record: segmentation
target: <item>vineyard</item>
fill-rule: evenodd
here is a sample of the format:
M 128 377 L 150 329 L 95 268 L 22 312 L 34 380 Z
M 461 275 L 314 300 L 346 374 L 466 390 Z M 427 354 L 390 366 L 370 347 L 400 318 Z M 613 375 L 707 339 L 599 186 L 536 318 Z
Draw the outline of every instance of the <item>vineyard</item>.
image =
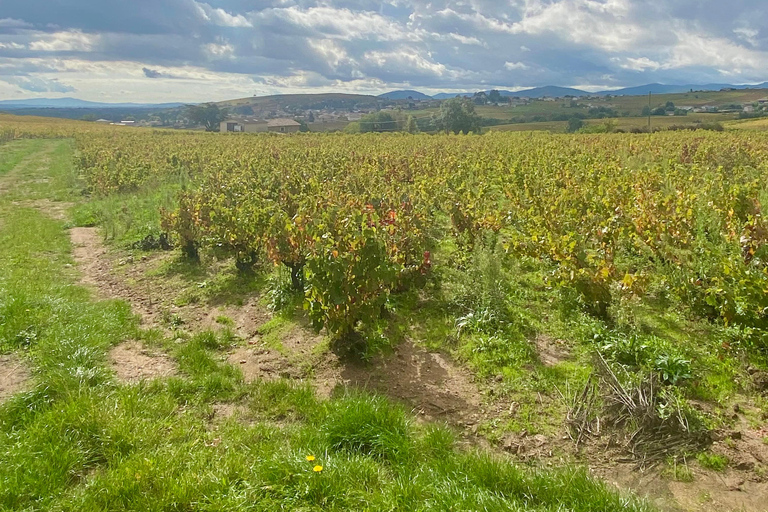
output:
M 767 465 L 760 461 L 768 445 L 768 227 L 761 208 L 768 203 L 768 134 L 757 132 L 675 132 L 580 135 L 490 132 L 483 135 L 337 134 L 227 134 L 135 129 L 0 116 L 0 238 L 4 240 L 0 280 L 0 350 L 28 353 L 41 385 L 0 405 L 0 433 L 8 443 L 0 452 L 12 462 L 0 470 L 0 509 L 129 509 L 142 502 L 147 510 L 243 509 L 350 510 L 650 510 L 652 505 L 618 494 L 571 466 L 585 466 L 611 481 L 619 459 L 678 483 L 695 478 L 726 493 L 765 489 Z M 116 385 L 103 361 L 128 339 L 165 352 L 178 371 L 151 381 Z M 79 250 L 100 274 L 85 283 L 112 294 L 95 301 L 71 284 L 70 234 L 90 228 L 99 242 Z M 282 357 L 274 378 L 246 379 L 246 349 L 267 365 Z M 437 395 L 413 396 L 454 384 L 470 389 L 456 402 L 419 408 Z M 34 453 L 71 453 L 55 472 Z M 328 394 L 318 392 L 332 365 L 343 374 Z M 691 498 L 700 510 L 727 502 L 708 495 Z M 437 364 L 402 374 L 419 354 Z M 443 379 L 414 390 L 424 368 Z M 216 414 L 227 408 L 248 412 L 220 424 Z M 53 197 L 67 201 L 66 217 L 48 201 Z M 237 322 L 254 324 L 253 335 L 240 336 Z M 759 510 L 737 496 L 728 506 Z M 538 467 L 531 474 L 508 459 Z M 42 435 L 54 422 L 62 435 Z M 131 310 L 150 323 L 139 327 Z M 26 478 L 30 466 L 44 477 Z M 756 460 L 738 458 L 750 450 Z
M 306 307 L 316 325 L 344 338 L 378 314 L 391 296 L 425 284 L 445 265 L 461 270 L 478 246 L 501 247 L 504 259 L 533 258 L 546 268 L 546 283 L 576 298 L 583 308 L 597 317 L 610 322 L 611 306 L 626 300 L 651 300 L 683 305 L 692 315 L 739 330 L 740 348 L 755 356 L 768 350 L 768 263 L 765 245 L 768 235 L 761 205 L 766 202 L 767 148 L 764 135 L 677 134 L 564 137 L 560 136 L 492 134 L 482 137 L 327 136 L 238 138 L 213 135 L 144 133 L 89 135 L 78 139 L 78 163 L 94 195 L 124 193 L 182 178 L 186 182 L 175 207 L 162 211 L 162 227 L 191 259 L 204 249 L 230 253 L 244 271 L 263 261 L 290 267 L 295 288 L 305 293 Z

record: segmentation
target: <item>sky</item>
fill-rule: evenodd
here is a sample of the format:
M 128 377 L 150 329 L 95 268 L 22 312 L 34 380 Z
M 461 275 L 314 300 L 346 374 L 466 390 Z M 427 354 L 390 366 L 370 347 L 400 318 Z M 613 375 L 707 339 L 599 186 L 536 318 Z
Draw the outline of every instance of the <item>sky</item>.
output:
M 0 99 L 72 97 L 102 102 L 203 102 L 282 93 L 336 92 L 376 94 L 396 89 L 416 89 L 426 93 L 502 89 L 512 90 L 545 85 L 571 86 L 593 91 L 657 82 L 666 84 L 757 83 L 768 80 L 768 10 L 762 0 L 324 0 L 0 0 Z

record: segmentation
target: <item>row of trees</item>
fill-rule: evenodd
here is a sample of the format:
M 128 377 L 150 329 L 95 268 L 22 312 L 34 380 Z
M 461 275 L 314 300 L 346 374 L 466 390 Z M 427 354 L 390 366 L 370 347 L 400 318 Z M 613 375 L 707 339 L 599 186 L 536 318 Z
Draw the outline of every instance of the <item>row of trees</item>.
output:
M 430 118 L 428 123 L 423 124 L 431 130 L 449 133 L 476 133 L 481 131 L 482 119 L 475 111 L 475 104 L 472 99 L 464 97 L 458 97 L 444 101 L 441 105 L 439 113 Z M 346 131 L 350 133 L 384 132 L 401 131 L 412 133 L 420 131 L 419 127 L 413 116 L 397 111 L 380 111 L 365 116 L 358 122 L 351 123 Z M 187 107 L 187 116 L 191 124 L 204 127 L 206 131 L 218 131 L 221 122 L 225 120 L 229 114 L 228 109 L 220 108 L 215 102 L 199 105 L 191 105 Z
M 422 131 L 453 133 L 480 133 L 483 119 L 476 113 L 474 100 L 466 97 L 457 97 L 443 102 L 439 112 L 431 117 L 417 120 L 412 115 L 407 115 L 399 111 L 383 111 L 372 113 L 362 117 L 360 121 L 351 123 L 344 131 L 348 133 L 399 132 L 415 133 Z

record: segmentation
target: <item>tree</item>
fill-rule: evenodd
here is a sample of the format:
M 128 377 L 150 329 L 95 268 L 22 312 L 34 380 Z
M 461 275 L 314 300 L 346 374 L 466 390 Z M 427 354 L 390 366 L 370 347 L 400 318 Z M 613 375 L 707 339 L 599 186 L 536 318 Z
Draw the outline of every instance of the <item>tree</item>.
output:
M 243 106 L 235 107 L 234 112 L 239 115 L 248 116 L 254 115 L 254 111 L 252 107 L 253 106 L 245 105 Z
M 384 132 L 399 131 L 402 124 L 399 119 L 395 119 L 397 115 L 399 118 L 402 114 L 384 111 L 380 111 L 363 116 L 360 121 L 360 129 L 362 133 L 375 132 Z
M 651 107 L 646 105 L 646 106 L 643 107 L 642 112 L 642 116 L 647 117 L 645 116 L 650 116 L 652 112 Z
M 307 122 L 311 123 L 315 122 L 315 118 L 313 112 L 310 110 L 307 117 Z
M 481 117 L 476 113 L 474 104 L 471 99 L 463 97 L 457 97 L 445 101 L 441 104 L 439 116 L 437 120 L 438 129 L 448 132 L 459 133 L 480 132 Z
M 194 125 L 200 125 L 204 126 L 205 130 L 210 132 L 219 131 L 220 123 L 227 118 L 228 114 L 227 109 L 220 109 L 218 105 L 214 103 L 208 103 L 200 105 L 191 105 L 187 107 L 187 116 L 190 122 Z
M 581 129 L 584 125 L 583 120 L 580 118 L 575 116 L 570 118 L 569 117 L 567 131 L 570 133 L 574 133 Z
M 488 97 L 485 92 L 480 91 L 482 92 L 475 93 L 473 97 L 474 104 L 480 106 L 484 105 L 488 103 Z
M 406 132 L 413 134 L 413 133 L 417 133 L 419 130 L 418 126 L 414 118 L 414 117 L 409 115 L 406 120 L 405 129 Z
M 361 133 L 361 126 L 359 122 L 350 122 L 344 129 L 344 133 L 352 134 L 356 134 Z
M 492 103 L 496 104 L 504 102 L 503 101 L 503 99 L 499 91 L 494 89 L 495 90 L 491 90 L 488 96 L 488 100 Z

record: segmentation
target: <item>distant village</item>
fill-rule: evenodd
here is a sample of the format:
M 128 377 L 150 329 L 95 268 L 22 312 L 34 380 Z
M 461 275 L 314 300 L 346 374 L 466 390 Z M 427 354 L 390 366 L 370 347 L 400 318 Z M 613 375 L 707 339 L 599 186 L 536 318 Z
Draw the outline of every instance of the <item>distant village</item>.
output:
M 402 100 L 390 100 L 382 98 L 373 98 L 362 101 L 353 99 L 320 101 L 307 105 L 288 103 L 280 105 L 273 101 L 262 105 L 258 102 L 227 106 L 229 116 L 220 123 L 219 132 L 245 133 L 264 132 L 291 133 L 301 131 L 325 131 L 342 130 L 349 123 L 359 121 L 365 116 L 376 112 L 397 111 L 410 112 L 429 109 L 437 109 L 444 100 L 432 99 L 415 99 L 410 97 Z M 693 106 L 668 104 L 649 111 L 645 106 L 642 113 L 620 112 L 619 105 L 611 103 L 612 96 L 570 96 L 533 98 L 495 95 L 482 92 L 469 96 L 476 105 L 512 109 L 528 106 L 538 102 L 547 103 L 560 102 L 564 108 L 575 108 L 588 109 L 590 115 L 585 117 L 625 117 L 641 115 L 686 115 L 690 113 L 736 113 L 744 115 L 768 114 L 768 97 L 752 102 L 741 104 Z M 117 121 L 102 119 L 94 120 L 98 123 L 123 126 L 190 128 L 189 121 L 185 118 L 183 109 L 172 109 L 165 111 L 149 113 L 146 117 L 138 119 L 130 117 Z

